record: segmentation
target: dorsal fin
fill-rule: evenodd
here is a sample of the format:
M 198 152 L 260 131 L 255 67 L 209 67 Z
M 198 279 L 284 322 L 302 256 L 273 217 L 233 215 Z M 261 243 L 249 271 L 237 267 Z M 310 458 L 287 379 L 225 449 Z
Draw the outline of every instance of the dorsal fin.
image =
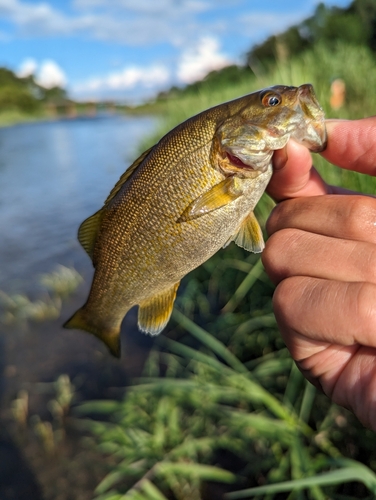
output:
M 121 188 L 127 181 L 140 165 L 146 158 L 154 147 L 153 146 L 141 154 L 141 156 L 136 159 L 122 175 L 111 191 L 106 200 L 103 206 L 105 206 L 114 198 Z
M 78 240 L 93 261 L 93 256 L 96 239 L 100 228 L 105 209 L 106 209 L 110 201 L 114 198 L 121 188 L 145 159 L 154 147 L 154 146 L 147 150 L 138 158 L 134 162 L 124 173 L 120 178 L 111 191 L 104 204 L 103 208 L 98 211 L 88 218 L 80 225 L 78 233 Z
M 93 261 L 93 256 L 95 243 L 100 226 L 103 215 L 103 208 L 82 222 L 79 228 L 78 235 L 78 239 L 80 243 Z

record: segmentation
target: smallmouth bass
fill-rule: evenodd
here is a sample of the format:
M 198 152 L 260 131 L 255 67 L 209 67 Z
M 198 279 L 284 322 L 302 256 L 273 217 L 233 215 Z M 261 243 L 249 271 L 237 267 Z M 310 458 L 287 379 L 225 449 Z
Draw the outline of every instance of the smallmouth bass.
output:
M 261 252 L 264 247 L 263 234 L 253 211 L 272 175 L 272 157 L 274 150 L 283 148 L 291 137 L 317 153 L 326 147 L 326 133 L 323 112 L 309 83 L 298 87 L 276 86 L 261 90 L 204 111 L 179 125 L 162 138 L 157 144 L 142 154 L 126 171 L 112 190 L 101 209 L 81 224 L 78 235 L 80 243 L 92 259 L 95 273 L 87 302 L 65 323 L 65 327 L 85 330 L 92 333 L 104 342 L 114 356 L 120 357 L 120 326 L 125 315 L 131 307 L 138 304 L 138 326 L 141 331 L 157 336 L 164 328 L 170 317 L 180 280 L 188 273 L 232 241 L 251 252 Z

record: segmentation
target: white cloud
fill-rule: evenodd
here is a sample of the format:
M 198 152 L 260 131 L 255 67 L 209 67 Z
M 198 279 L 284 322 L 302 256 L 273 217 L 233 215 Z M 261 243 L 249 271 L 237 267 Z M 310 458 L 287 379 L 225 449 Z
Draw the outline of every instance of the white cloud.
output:
M 164 42 L 182 44 L 208 33 L 215 35 L 232 32 L 235 36 L 241 29 L 245 29 L 252 41 L 276 31 L 281 31 L 288 25 L 301 19 L 312 12 L 312 8 L 320 0 L 311 0 L 301 3 L 299 10 L 291 8 L 289 13 L 276 12 L 271 14 L 256 10 L 257 6 L 249 2 L 249 8 L 244 12 L 248 0 L 73 0 L 65 2 L 53 2 L 46 0 L 0 0 L 0 18 L 12 24 L 17 36 L 35 37 L 58 36 L 83 36 L 89 39 L 103 40 L 132 45 L 154 44 Z M 211 10 L 214 14 L 219 7 L 235 8 L 243 5 L 242 16 L 238 20 L 223 18 L 220 22 L 217 14 L 210 17 Z M 8 29 L 0 37 L 0 41 L 9 36 Z M 326 0 L 331 4 L 337 0 Z
M 0 16 L 12 22 L 25 34 L 39 34 L 61 32 L 62 29 L 67 30 L 67 23 L 68 19 L 62 14 L 47 3 L 42 2 L 33 4 L 24 2 L 17 0 L 0 0 Z
M 170 78 L 170 74 L 167 68 L 161 65 L 156 64 L 149 67 L 141 67 L 135 66 L 127 67 L 119 71 L 111 73 L 102 77 L 94 77 L 83 82 L 76 84 L 72 89 L 73 93 L 77 95 L 82 94 L 90 94 L 95 97 L 98 98 L 109 92 L 114 92 L 118 93 L 124 91 L 161 88 L 166 85 Z
M 180 60 L 174 69 L 169 70 L 166 66 L 159 64 L 144 67 L 138 66 L 129 66 L 103 76 L 94 77 L 72 86 L 71 92 L 77 97 L 81 96 L 99 99 L 105 96 L 138 97 L 143 96 L 150 97 L 158 91 L 178 82 L 183 83 L 190 83 L 203 78 L 209 71 L 218 69 L 233 63 L 228 57 L 221 53 L 218 41 L 211 37 L 203 37 L 194 48 L 182 51 Z
M 32 58 L 26 58 L 21 64 L 19 68 L 16 73 L 18 77 L 22 78 L 30 76 L 35 74 L 37 70 L 37 65 L 38 67 L 36 60 Z
M 20 37 L 72 36 L 76 35 L 98 40 L 103 40 L 132 45 L 144 45 L 150 43 L 172 42 L 182 40 L 189 40 L 203 30 L 196 18 L 197 14 L 212 8 L 212 0 L 136 0 L 114 0 L 110 1 L 98 0 L 77 0 L 72 4 L 76 9 L 70 15 L 62 9 L 58 9 L 48 2 L 26 2 L 22 0 L 0 0 L 0 18 L 11 23 L 15 29 L 15 35 Z
M 220 46 L 218 41 L 211 37 L 204 37 L 199 42 L 197 46 L 184 51 L 178 67 L 177 74 L 178 79 L 183 83 L 190 83 L 202 79 L 210 71 L 220 69 L 233 63 L 230 59 L 219 51 Z
M 67 83 L 67 79 L 65 73 L 55 61 L 51 60 L 45 60 L 39 65 L 35 59 L 31 58 L 27 58 L 21 63 L 19 68 L 16 73 L 20 77 L 26 77 L 31 75 L 35 75 L 35 81 L 40 85 L 46 88 L 51 88 L 57 86 L 64 88 Z
M 63 88 L 66 86 L 67 80 L 64 72 L 55 61 L 51 60 L 47 60 L 41 63 L 40 68 L 37 73 L 36 78 L 36 82 L 40 85 L 46 88 L 50 88 L 58 86 Z
M 206 0 L 181 0 L 177 2 L 176 0 L 136 0 L 113 0 L 110 2 L 107 0 L 74 0 L 73 4 L 75 8 L 83 10 L 87 9 L 100 8 L 123 10 L 127 10 L 140 13 L 145 13 L 166 12 L 178 9 L 186 11 L 199 12 L 207 10 L 210 8 L 210 1 Z

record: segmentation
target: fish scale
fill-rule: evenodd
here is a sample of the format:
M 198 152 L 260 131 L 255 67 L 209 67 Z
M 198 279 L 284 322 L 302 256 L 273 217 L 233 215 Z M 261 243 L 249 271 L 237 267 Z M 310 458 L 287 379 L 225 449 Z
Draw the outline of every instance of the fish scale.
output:
M 120 327 L 125 314 L 134 305 L 139 305 L 138 324 L 140 330 L 153 335 L 159 334 L 168 322 L 180 281 L 185 275 L 198 266 L 231 241 L 250 251 L 261 252 L 264 245 L 262 233 L 253 212 L 272 175 L 272 152 L 285 146 L 291 136 L 314 151 L 321 151 L 326 145 L 326 136 L 323 112 L 318 103 L 311 85 L 307 84 L 298 87 L 274 86 L 217 106 L 199 114 L 176 127 L 130 166 L 111 192 L 102 209 L 82 223 L 79 232 L 79 241 L 92 258 L 95 269 L 93 281 L 87 301 L 64 326 L 89 331 L 101 339 L 115 356 L 120 356 Z

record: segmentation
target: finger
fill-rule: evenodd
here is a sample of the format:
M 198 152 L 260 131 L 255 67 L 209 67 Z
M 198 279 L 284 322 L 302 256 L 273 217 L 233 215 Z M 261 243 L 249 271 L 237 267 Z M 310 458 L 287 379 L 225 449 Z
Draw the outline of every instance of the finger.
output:
M 321 153 L 323 157 L 332 163 L 342 168 L 352 170 L 374 176 L 376 175 L 376 116 L 358 120 L 327 120 L 326 125 L 329 139 L 326 150 Z
M 338 239 L 296 229 L 284 229 L 274 233 L 268 241 L 262 255 L 262 261 L 268 275 L 275 284 L 292 276 L 307 276 L 331 280 L 353 282 L 367 281 L 376 284 L 376 244 L 343 239 Z
M 328 195 L 287 200 L 277 205 L 273 210 L 267 222 L 266 228 L 269 235 L 284 228 L 293 228 L 337 238 L 350 239 L 361 241 L 365 241 L 376 244 L 376 198 L 359 195 Z
M 315 385 L 321 388 L 335 402 L 353 411 L 364 425 L 376 430 L 376 404 L 374 395 L 376 386 L 376 371 L 374 362 L 376 354 L 374 330 L 376 326 L 374 299 L 376 288 L 374 284 L 362 283 L 347 283 L 300 277 L 285 279 L 277 288 L 274 298 L 274 309 L 281 333 L 292 356 L 305 376 Z
M 289 198 L 301 196 L 312 196 L 328 193 L 328 187 L 321 178 L 317 172 L 312 166 L 312 162 L 311 155 L 308 149 L 292 140 L 291 139 L 283 150 L 275 151 L 273 158 L 274 173 L 267 189 L 268 194 L 276 201 L 280 201 Z
M 318 349 L 322 348 L 321 342 L 345 346 L 352 346 L 358 344 L 370 347 L 376 347 L 376 307 L 375 303 L 376 285 L 372 283 L 333 281 L 301 276 L 284 279 L 277 287 L 273 299 L 274 312 L 282 335 L 294 359 L 299 360 L 305 359 L 308 354 L 303 352 L 304 345 L 296 339 L 296 335 L 318 343 Z

